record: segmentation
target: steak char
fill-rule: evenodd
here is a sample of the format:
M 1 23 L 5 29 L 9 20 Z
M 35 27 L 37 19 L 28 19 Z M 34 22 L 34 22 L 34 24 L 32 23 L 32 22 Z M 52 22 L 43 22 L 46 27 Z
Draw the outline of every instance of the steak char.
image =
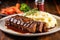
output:
M 26 30 L 33 33 L 38 32 L 43 32 L 47 31 L 47 28 L 44 22 L 36 21 L 33 20 L 33 19 L 22 16 L 17 15 L 12 17 L 11 17 L 7 19 L 6 20 L 5 24 L 7 25 L 5 26 L 13 26 L 13 27 L 24 31 L 25 30 Z

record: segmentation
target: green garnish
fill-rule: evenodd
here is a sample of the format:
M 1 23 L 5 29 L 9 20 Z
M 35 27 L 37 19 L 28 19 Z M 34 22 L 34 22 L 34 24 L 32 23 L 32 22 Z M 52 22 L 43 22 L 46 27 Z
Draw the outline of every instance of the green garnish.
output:
M 26 12 L 30 10 L 30 8 L 27 4 L 23 3 L 22 2 L 20 9 L 21 11 Z
M 38 8 L 30 10 L 24 14 L 24 16 L 28 15 L 32 15 L 30 14 L 34 15 L 35 12 L 36 14 L 38 10 L 36 9 Z

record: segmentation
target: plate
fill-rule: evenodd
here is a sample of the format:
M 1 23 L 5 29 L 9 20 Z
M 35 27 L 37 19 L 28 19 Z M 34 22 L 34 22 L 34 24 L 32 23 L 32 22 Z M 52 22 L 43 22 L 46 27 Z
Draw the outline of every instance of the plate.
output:
M 56 32 L 60 30 L 60 17 L 59 17 L 55 15 L 52 16 L 55 17 L 57 19 L 57 23 L 58 23 L 57 27 L 56 27 L 52 29 L 47 32 L 41 33 L 24 33 L 24 34 L 14 31 L 10 29 L 7 29 L 5 25 L 5 20 L 10 17 L 12 16 L 19 15 L 24 15 L 22 14 L 16 14 L 12 15 L 5 17 L 1 19 L 0 20 L 0 29 L 5 32 L 11 34 L 19 36 L 39 36 L 51 34 Z M 52 15 L 52 14 L 51 13 L 51 15 Z

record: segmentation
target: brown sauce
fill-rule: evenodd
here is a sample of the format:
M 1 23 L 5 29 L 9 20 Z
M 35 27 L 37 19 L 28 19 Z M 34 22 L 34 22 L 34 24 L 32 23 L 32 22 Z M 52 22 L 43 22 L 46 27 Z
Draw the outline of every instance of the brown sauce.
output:
M 7 26 L 7 28 L 12 30 L 16 32 L 23 33 L 31 33 L 29 31 L 25 30 L 24 31 L 20 29 L 16 28 L 12 26 Z

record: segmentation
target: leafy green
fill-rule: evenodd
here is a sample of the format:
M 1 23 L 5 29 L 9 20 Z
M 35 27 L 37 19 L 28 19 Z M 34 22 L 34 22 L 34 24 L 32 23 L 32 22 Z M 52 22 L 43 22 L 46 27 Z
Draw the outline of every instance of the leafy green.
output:
M 23 3 L 22 2 L 20 9 L 21 11 L 26 12 L 30 10 L 30 8 L 27 4 Z

